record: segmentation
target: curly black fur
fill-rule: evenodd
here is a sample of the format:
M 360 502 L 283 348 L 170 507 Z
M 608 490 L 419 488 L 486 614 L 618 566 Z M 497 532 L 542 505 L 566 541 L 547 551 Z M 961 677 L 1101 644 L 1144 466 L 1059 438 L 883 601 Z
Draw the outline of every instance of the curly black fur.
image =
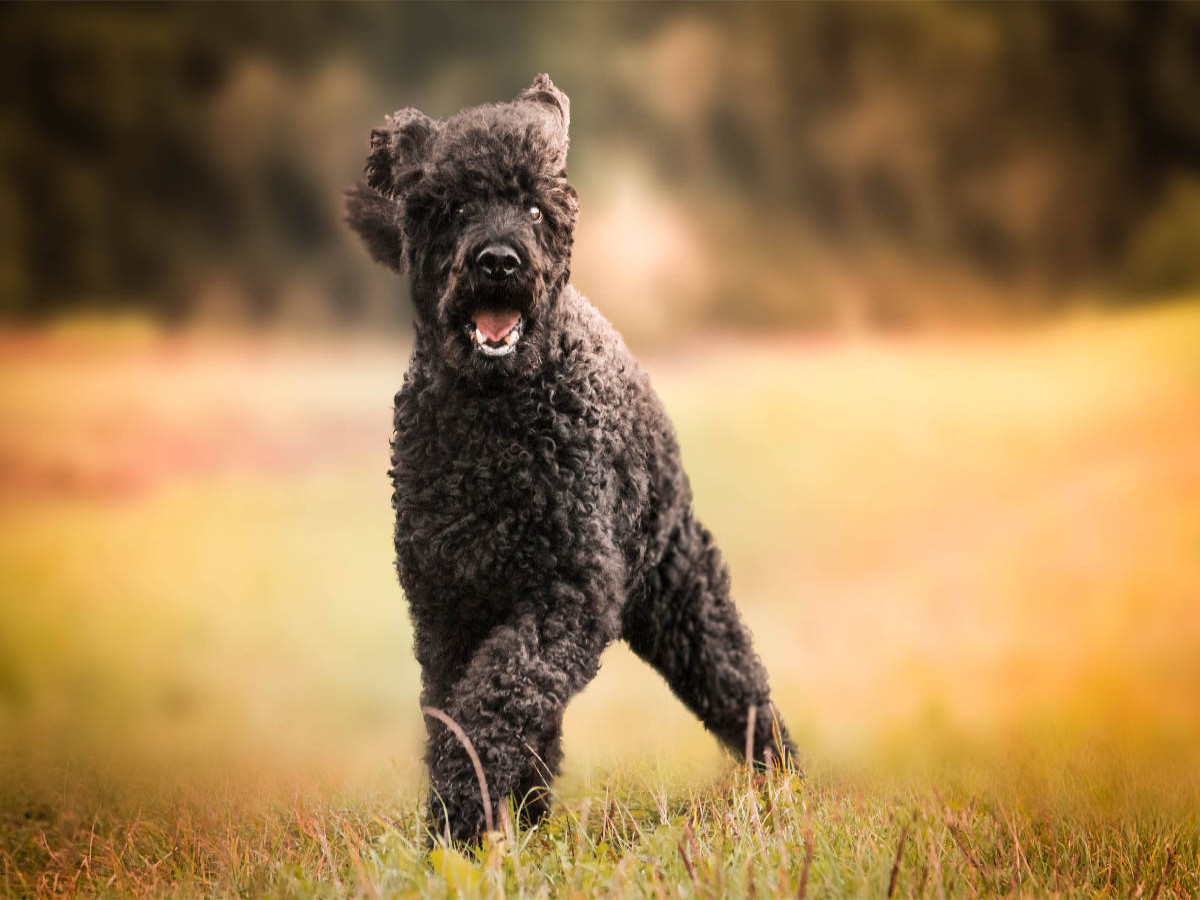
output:
M 373 133 L 364 181 L 349 194 L 348 220 L 378 261 L 411 277 L 417 334 L 411 364 L 395 403 L 392 469 L 397 569 L 409 601 L 423 680 L 422 703 L 447 711 L 477 748 L 495 802 L 512 795 L 533 821 L 548 809 L 547 785 L 560 768 L 562 716 L 568 701 L 595 676 L 604 646 L 619 637 L 661 673 L 676 694 L 727 747 L 744 753 L 749 710 L 756 707 L 753 758 L 792 764 L 794 749 L 770 701 L 766 674 L 731 599 L 728 572 L 711 535 L 694 516 L 674 430 L 647 378 L 608 322 L 567 283 L 578 196 L 565 179 L 570 102 L 543 74 L 515 102 L 468 109 L 443 122 L 407 108 Z M 430 719 L 426 758 L 431 776 L 430 819 L 434 831 L 461 842 L 477 839 L 484 827 L 484 809 L 471 761 L 447 727 Z M 473 328 L 477 318 L 490 314 L 521 318 L 520 338 L 507 356 L 481 353 Z M 500 240 L 522 263 L 509 279 L 488 280 L 476 264 L 480 248 Z

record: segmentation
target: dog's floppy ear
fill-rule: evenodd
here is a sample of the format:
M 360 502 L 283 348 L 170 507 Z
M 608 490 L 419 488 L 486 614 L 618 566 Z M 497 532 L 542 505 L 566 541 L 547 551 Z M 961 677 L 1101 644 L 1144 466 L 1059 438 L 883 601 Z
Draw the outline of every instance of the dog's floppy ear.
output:
M 400 274 L 405 272 L 404 232 L 400 204 L 363 183 L 347 191 L 345 220 L 364 242 L 372 258 L 377 262 Z
M 364 181 L 347 193 L 346 220 L 364 241 L 372 257 L 378 262 L 400 273 L 404 271 L 405 263 L 402 202 L 406 193 L 421 178 L 430 140 L 437 133 L 438 123 L 416 109 L 409 108 L 400 110 L 388 117 L 384 127 L 371 130 L 370 149 L 364 169 Z

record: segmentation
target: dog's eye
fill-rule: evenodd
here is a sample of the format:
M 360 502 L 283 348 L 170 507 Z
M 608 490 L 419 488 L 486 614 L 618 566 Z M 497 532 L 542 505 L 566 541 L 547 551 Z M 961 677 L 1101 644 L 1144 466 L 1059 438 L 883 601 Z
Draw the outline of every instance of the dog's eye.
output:
M 466 211 L 465 205 L 461 205 L 456 207 L 454 211 L 454 218 L 461 218 L 465 215 Z
M 542 220 L 543 216 L 542 212 L 538 206 L 534 205 L 529 208 L 529 214 L 533 222 L 538 222 Z

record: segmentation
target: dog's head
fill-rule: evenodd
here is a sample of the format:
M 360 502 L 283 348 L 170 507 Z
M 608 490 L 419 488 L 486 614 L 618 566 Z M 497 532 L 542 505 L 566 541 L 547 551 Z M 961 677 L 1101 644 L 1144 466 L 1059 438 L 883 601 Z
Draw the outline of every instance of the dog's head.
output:
M 578 207 L 576 191 L 565 180 L 570 100 L 543 73 L 514 102 L 469 108 L 442 122 L 413 109 L 400 110 L 372 133 L 364 181 L 349 193 L 347 218 L 377 261 L 411 278 L 418 331 L 440 343 L 446 362 L 462 372 L 480 374 L 510 373 L 533 365 L 545 352 L 557 296 L 569 277 L 570 255 Z

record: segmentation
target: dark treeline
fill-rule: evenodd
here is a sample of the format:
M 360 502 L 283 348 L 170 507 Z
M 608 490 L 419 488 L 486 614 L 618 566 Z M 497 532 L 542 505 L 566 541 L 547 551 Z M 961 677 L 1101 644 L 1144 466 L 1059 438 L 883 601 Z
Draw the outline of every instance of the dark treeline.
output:
M 172 321 L 208 313 L 250 320 L 392 321 L 401 316 L 395 284 L 373 269 L 339 223 L 341 190 L 358 174 L 368 128 L 395 106 L 416 105 L 441 116 L 465 104 L 510 97 L 538 71 L 548 70 L 575 103 L 572 170 L 585 199 L 577 275 L 602 282 L 625 222 L 665 236 L 662 267 L 647 261 L 616 293 L 654 289 L 692 319 L 824 325 L 847 313 L 881 324 L 914 321 L 967 302 L 967 283 L 998 308 L 1010 297 L 1048 306 L 1078 290 L 1101 290 L 1133 300 L 1200 284 L 1200 5 L 1091 3 L 997 5 L 563 5 L 9 5 L 0 10 L 0 115 L 2 123 L 0 314 L 10 319 L 38 319 L 77 308 L 138 308 Z

